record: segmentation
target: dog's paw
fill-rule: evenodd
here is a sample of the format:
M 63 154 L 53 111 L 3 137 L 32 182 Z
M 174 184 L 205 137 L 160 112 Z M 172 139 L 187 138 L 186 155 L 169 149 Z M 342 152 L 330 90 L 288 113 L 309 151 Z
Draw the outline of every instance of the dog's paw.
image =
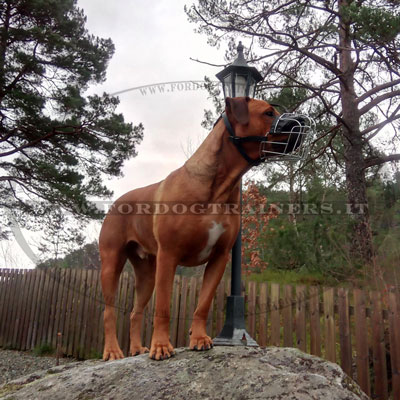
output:
M 191 350 L 195 350 L 199 351 L 208 350 L 212 348 L 213 347 L 213 343 L 211 338 L 207 335 L 202 335 L 204 336 L 191 336 L 190 341 L 190 346 L 189 346 Z
M 173 347 L 169 341 L 166 343 L 152 343 L 149 355 L 150 358 L 157 361 L 167 359 L 175 355 L 175 353 Z
M 103 355 L 103 359 L 104 361 L 108 361 L 122 359 L 124 358 L 124 355 L 122 351 L 119 347 L 120 346 L 114 346 L 112 347 L 105 347 L 104 350 Z
M 137 346 L 131 346 L 130 349 L 130 353 L 129 351 L 130 356 L 135 356 L 140 355 L 145 353 L 149 353 L 149 349 L 147 347 Z

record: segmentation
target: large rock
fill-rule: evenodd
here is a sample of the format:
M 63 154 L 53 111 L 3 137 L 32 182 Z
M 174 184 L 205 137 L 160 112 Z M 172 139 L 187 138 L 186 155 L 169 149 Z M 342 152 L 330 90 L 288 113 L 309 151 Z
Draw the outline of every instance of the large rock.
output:
M 195 352 L 184 349 L 177 349 L 175 357 L 161 362 L 150 360 L 147 354 L 111 362 L 89 361 L 65 365 L 36 373 L 5 384 L 0 390 L 0 399 L 23 399 L 58 400 L 77 399 L 81 400 L 98 399 L 164 400 L 233 399 L 275 399 L 306 400 L 317 399 L 354 400 L 368 398 L 352 380 L 346 376 L 339 366 L 291 348 L 216 347 L 208 352 Z

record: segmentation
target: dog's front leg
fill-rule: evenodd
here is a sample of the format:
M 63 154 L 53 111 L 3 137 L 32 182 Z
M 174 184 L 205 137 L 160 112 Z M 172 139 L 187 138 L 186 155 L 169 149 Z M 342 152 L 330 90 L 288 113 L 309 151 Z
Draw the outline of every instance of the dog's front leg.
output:
M 211 303 L 219 283 L 222 277 L 229 258 L 229 252 L 221 254 L 215 255 L 207 264 L 204 274 L 202 287 L 200 292 L 198 304 L 193 316 L 193 319 L 190 331 L 190 349 L 195 350 L 209 350 L 212 346 L 212 339 L 207 335 L 206 330 L 207 319 Z
M 155 284 L 156 288 L 156 300 L 154 322 L 154 328 L 149 357 L 156 360 L 162 360 L 170 357 L 174 354 L 172 345 L 169 338 L 170 306 L 171 295 L 177 263 L 176 259 L 166 252 L 159 250 L 157 255 L 156 276 L 156 280 Z

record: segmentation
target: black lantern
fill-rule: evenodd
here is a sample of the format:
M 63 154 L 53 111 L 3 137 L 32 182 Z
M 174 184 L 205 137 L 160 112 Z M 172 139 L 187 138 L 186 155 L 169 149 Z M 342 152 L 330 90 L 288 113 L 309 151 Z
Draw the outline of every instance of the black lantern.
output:
M 224 95 L 225 98 L 230 97 L 254 97 L 257 83 L 263 79 L 261 75 L 255 67 L 250 67 L 245 60 L 243 53 L 244 48 L 241 41 L 237 47 L 238 55 L 235 61 L 220 72 L 216 76 L 222 83 Z
M 254 346 L 258 346 L 255 340 L 246 332 L 244 313 L 245 309 L 244 304 L 244 298 L 241 292 L 241 226 L 236 240 L 232 250 L 232 266 L 231 289 L 231 294 L 227 299 L 225 324 L 221 332 L 213 341 L 213 345 L 228 345 L 233 346 L 237 345 Z M 231 65 L 215 75 L 223 84 L 224 97 L 243 97 L 245 96 L 254 97 L 256 85 L 262 78 L 261 74 L 253 67 L 248 66 L 243 54 L 243 45 L 239 41 L 237 58 Z M 242 208 L 242 186 L 240 182 L 240 208 Z

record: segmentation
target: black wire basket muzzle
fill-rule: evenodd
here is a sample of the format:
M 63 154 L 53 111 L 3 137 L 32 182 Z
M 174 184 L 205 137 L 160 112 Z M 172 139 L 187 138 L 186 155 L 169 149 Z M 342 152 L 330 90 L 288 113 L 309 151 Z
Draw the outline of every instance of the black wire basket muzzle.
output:
M 267 136 L 267 140 L 263 140 L 260 145 L 260 158 L 264 161 L 298 161 L 307 159 L 311 143 L 315 133 L 315 123 L 313 119 L 305 115 L 290 113 L 285 113 L 277 117 L 273 123 L 270 131 Z

